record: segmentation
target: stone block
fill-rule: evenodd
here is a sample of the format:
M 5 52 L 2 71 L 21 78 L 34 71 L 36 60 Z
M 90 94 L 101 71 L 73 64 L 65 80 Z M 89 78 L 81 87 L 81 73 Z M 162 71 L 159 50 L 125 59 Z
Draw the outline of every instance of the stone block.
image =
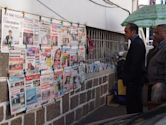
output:
M 8 61 L 9 57 L 9 54 L 4 53 L 0 53 L 0 77 L 7 77 L 8 75 L 8 65 L 9 59 Z
M 90 80 L 86 82 L 86 89 L 92 88 L 92 80 Z
M 77 107 L 79 103 L 79 99 L 78 95 L 74 95 L 76 96 L 71 97 L 70 101 L 71 105 L 70 103 L 70 109 L 73 109 Z
M 101 91 L 100 95 L 102 96 L 104 92 L 104 86 L 102 86 L 104 85 L 100 86 Z
M 93 89 L 92 90 L 92 99 L 96 98 L 95 97 L 96 88 L 95 90 L 95 88 Z
M 76 115 L 76 116 L 75 120 L 78 121 L 82 116 L 82 108 L 83 107 L 79 108 L 75 111 Z
M 92 98 L 92 91 L 90 90 L 88 91 L 87 92 L 87 101 L 90 101 Z
M 89 112 L 90 112 L 94 110 L 95 102 L 93 101 L 89 103 Z
M 109 88 L 108 89 L 108 84 L 106 84 L 106 86 L 105 84 L 103 88 L 104 90 L 103 94 L 106 94 L 108 92 Z
M 64 117 L 61 117 L 61 118 L 53 122 L 53 125 L 64 125 Z
M 101 97 L 100 100 L 100 105 L 102 105 L 106 104 L 106 97 L 104 96 L 105 97 Z
M 101 76 L 99 79 L 99 84 L 102 84 L 103 82 L 103 78 Z
M 86 92 L 82 93 L 80 95 L 80 104 L 87 102 L 86 101 Z
M 105 83 L 107 79 L 107 76 L 104 76 L 103 78 L 103 82 L 101 83 Z
M 0 102 L 4 102 L 9 101 L 9 96 L 8 91 L 9 93 L 8 88 L 7 82 L 0 82 L 0 96 L 1 94 L 0 98 Z M 3 95 L 3 96 L 2 97 L 2 95 Z
M 88 104 L 85 104 L 83 107 L 83 116 L 87 115 L 89 110 L 88 108 L 89 108 Z
M 45 110 L 46 109 L 43 108 L 39 109 L 36 113 L 36 125 L 44 125 L 45 121 L 44 114 L 45 114 Z
M 49 121 L 55 118 L 60 115 L 60 101 L 59 101 L 57 102 L 56 102 L 52 104 L 47 105 L 46 110 L 47 108 L 47 121 Z
M 11 115 L 10 106 L 8 103 L 6 106 L 6 120 L 10 119 L 14 117 L 14 115 Z
M 85 90 L 85 84 L 81 84 L 81 91 Z
M 1 125 L 8 125 L 7 121 L 6 123 L 4 123 L 0 124 Z
M 62 99 L 63 113 L 64 113 L 68 111 L 69 111 L 69 94 L 65 94 L 62 98 Z
M 100 93 L 100 87 L 97 87 L 96 90 L 96 108 L 100 106 L 100 95 L 101 91 Z
M 25 114 L 24 119 L 24 125 L 35 125 L 35 115 L 32 111 L 32 113 Z
M 97 78 L 96 77 L 93 81 L 93 86 L 97 86 L 99 83 L 99 79 Z
M 4 111 L 3 107 L 4 106 L 0 107 L 0 122 L 3 120 L 4 116 Z
M 108 81 L 109 86 L 109 90 L 112 89 L 113 85 L 115 82 L 115 74 L 113 73 L 114 74 L 110 74 L 109 77 L 109 83 Z
M 22 118 L 20 117 L 18 118 L 17 118 L 13 120 L 12 120 L 10 125 L 22 125 Z
M 68 113 L 66 116 L 66 125 L 71 125 L 74 121 L 74 112 L 70 112 L 72 113 Z

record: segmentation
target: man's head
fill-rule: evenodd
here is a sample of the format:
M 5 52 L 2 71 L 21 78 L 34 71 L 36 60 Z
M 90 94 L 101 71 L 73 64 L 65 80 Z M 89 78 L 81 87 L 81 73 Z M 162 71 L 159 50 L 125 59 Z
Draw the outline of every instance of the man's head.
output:
M 12 30 L 9 30 L 8 32 L 11 37 L 12 35 Z
M 155 30 L 154 28 L 153 40 L 157 42 L 158 43 L 164 40 L 166 40 L 166 24 L 163 24 L 156 26 Z
M 138 26 L 137 25 L 132 23 L 128 23 L 127 26 L 126 25 L 124 32 L 125 30 L 125 35 L 127 39 L 131 39 L 134 35 L 138 34 Z

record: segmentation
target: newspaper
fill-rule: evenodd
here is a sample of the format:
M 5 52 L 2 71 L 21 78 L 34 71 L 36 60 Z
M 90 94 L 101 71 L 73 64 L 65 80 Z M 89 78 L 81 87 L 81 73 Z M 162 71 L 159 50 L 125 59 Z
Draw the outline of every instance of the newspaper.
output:
M 9 53 L 9 50 L 14 48 L 15 47 L 19 47 L 21 44 L 23 39 L 22 32 L 22 21 L 23 23 L 22 13 L 18 12 L 16 12 L 9 10 L 2 9 L 2 22 L 1 39 L 1 52 L 5 53 Z
M 11 114 L 15 114 L 23 111 L 26 109 L 26 103 L 25 99 L 26 95 L 25 91 L 24 76 L 22 75 L 18 76 L 15 76 L 9 77 L 8 83 L 9 89 L 9 94 L 10 106 Z

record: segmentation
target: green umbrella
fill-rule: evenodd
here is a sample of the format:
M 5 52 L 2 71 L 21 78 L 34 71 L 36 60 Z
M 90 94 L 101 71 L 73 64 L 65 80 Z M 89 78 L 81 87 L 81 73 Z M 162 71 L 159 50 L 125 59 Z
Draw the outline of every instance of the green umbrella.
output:
M 123 21 L 122 26 L 124 26 L 128 23 L 131 22 L 129 23 L 134 23 L 138 25 L 140 27 L 153 27 L 160 24 L 166 24 L 166 5 L 162 4 L 157 4 L 159 5 L 151 5 L 145 6 L 135 11 L 130 15 Z

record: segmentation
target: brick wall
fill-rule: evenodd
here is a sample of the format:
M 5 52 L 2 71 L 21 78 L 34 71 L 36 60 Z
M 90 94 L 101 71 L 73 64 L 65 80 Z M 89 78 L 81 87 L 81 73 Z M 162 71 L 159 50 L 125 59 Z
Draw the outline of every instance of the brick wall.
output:
M 9 61 L 8 60 L 8 55 L 6 54 L 0 54 L 0 64 L 2 64 L 0 67 L 0 125 L 70 125 L 84 117 L 88 114 L 92 112 L 99 107 L 105 104 L 106 100 L 106 96 L 108 93 L 109 89 L 112 85 L 114 81 L 115 77 L 114 78 L 114 73 L 110 71 L 105 71 L 98 73 L 93 74 L 89 74 L 87 75 L 87 79 L 82 85 L 80 89 L 76 90 L 64 95 L 62 98 L 55 100 L 51 100 L 53 101 L 47 104 L 46 104 L 41 107 L 29 112 L 24 113 L 20 113 L 16 115 L 12 115 L 10 114 L 8 92 L 8 88 L 6 80 L 7 72 L 7 65 L 2 65 Z

